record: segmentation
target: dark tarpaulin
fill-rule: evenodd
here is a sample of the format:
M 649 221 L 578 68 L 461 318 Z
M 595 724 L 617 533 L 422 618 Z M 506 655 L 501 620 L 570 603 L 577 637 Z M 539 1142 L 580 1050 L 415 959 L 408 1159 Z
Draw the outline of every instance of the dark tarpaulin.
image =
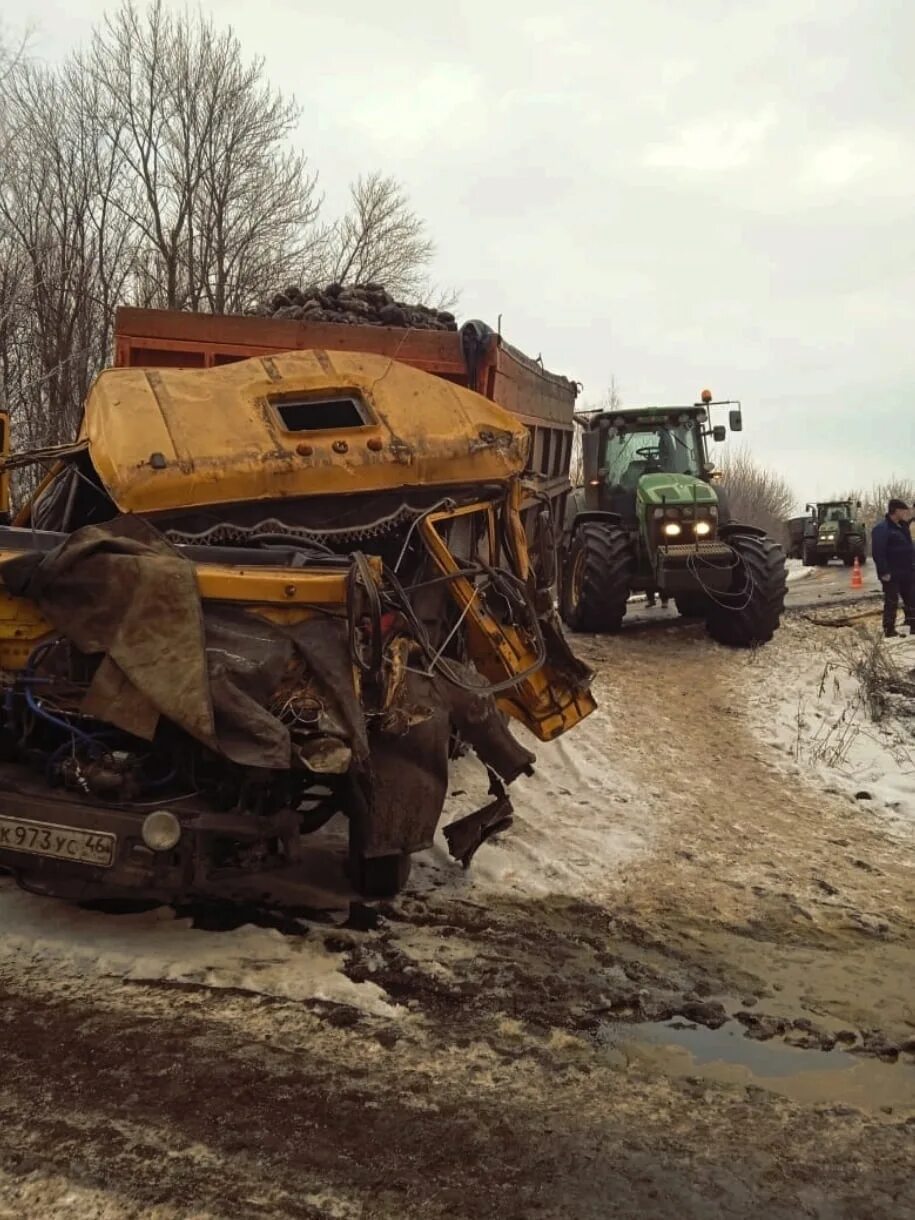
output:
M 142 518 L 123 516 L 103 525 L 83 527 L 46 555 L 31 552 L 6 562 L 0 573 L 9 592 L 33 600 L 50 623 L 84 655 L 102 655 L 81 710 L 143 739 L 151 740 L 162 715 L 204 745 L 240 765 L 272 769 L 289 768 L 290 744 L 288 729 L 262 705 L 296 653 L 292 640 L 278 629 L 231 608 L 202 612 L 194 567 Z

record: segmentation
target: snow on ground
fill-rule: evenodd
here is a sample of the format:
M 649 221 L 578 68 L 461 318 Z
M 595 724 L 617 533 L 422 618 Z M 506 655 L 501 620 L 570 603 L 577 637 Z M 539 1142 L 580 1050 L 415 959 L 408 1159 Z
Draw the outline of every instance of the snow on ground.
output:
M 600 709 L 553 744 L 539 742 L 517 725 L 512 731 L 536 756 L 534 776 L 517 779 L 508 790 L 515 810 L 511 830 L 485 843 L 474 858 L 469 872 L 461 869 L 449 855 L 440 829 L 434 849 L 414 858 L 414 868 L 420 887 L 437 886 L 466 896 L 500 892 L 522 897 L 542 896 L 549 893 L 579 896 L 598 894 L 623 866 L 647 849 L 651 820 L 646 811 L 645 794 L 613 767 L 613 741 L 617 733 L 608 714 Z M 489 799 L 487 774 L 472 755 L 453 763 L 450 795 L 439 827 L 484 805 Z
M 786 768 L 812 773 L 826 790 L 841 792 L 879 813 L 896 833 L 907 838 L 915 836 L 915 717 L 889 715 L 877 723 L 869 716 L 861 686 L 849 669 L 849 649 L 858 654 L 873 644 L 877 626 L 855 629 L 833 629 L 789 619 L 769 646 L 749 662 L 745 671 L 747 707 L 762 737 L 775 746 L 785 758 Z M 890 661 L 904 674 L 915 669 L 915 637 L 905 637 L 883 643 Z
M 814 573 L 815 569 L 811 567 L 804 567 L 802 560 L 796 559 L 787 559 L 786 563 L 787 569 L 787 582 L 791 584 L 808 577 Z
M 0 961 L 49 968 L 57 978 L 82 977 L 90 973 L 136 981 L 164 980 L 216 989 L 231 988 L 287 999 L 344 1003 L 373 1015 L 391 1016 L 399 1012 L 388 1003 L 384 991 L 371 982 L 355 983 L 342 972 L 343 956 L 328 952 L 314 937 L 288 937 L 275 930 L 247 926 L 223 933 L 193 929 L 189 920 L 177 918 L 171 908 L 160 908 L 146 913 L 115 916 L 79 908 L 69 903 L 20 891 L 8 877 L 0 881 Z

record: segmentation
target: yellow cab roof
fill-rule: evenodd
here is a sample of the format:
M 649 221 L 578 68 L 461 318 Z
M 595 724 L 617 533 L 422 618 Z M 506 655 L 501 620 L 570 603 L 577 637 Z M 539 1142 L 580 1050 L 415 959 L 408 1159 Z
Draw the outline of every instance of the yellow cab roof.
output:
M 123 512 L 149 512 L 211 504 L 307 496 L 375 492 L 398 488 L 502 481 L 523 471 L 530 438 L 518 418 L 473 391 L 380 355 L 316 350 L 253 358 L 206 370 L 114 368 L 101 372 L 88 395 L 82 431 L 94 466 L 109 495 Z

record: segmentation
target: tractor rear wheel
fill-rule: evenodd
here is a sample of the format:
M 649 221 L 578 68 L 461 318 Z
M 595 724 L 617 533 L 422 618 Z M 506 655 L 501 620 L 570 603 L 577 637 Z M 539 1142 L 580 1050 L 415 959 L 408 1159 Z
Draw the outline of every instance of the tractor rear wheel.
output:
M 628 534 L 620 528 L 597 521 L 589 521 L 579 526 L 573 537 L 563 582 L 562 612 L 565 622 L 575 632 L 611 633 L 620 631 L 630 591 L 634 560 Z
M 735 647 L 755 646 L 770 641 L 780 623 L 787 587 L 785 555 L 782 547 L 768 538 L 749 534 L 735 534 L 727 539 L 737 558 L 730 592 L 716 595 L 709 608 L 706 621 L 708 633 L 718 642 Z
M 696 592 L 687 592 L 675 595 L 674 600 L 678 611 L 681 616 L 695 618 L 706 617 L 712 604 L 710 598 L 704 594 Z

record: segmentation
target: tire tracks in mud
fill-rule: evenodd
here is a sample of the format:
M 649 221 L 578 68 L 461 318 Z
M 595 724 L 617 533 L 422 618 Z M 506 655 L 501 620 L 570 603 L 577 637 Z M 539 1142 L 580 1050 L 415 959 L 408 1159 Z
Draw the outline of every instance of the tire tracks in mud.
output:
M 7 1045 L 8 1086 L 0 1098 L 3 1123 L 1 1203 L 9 1181 L 32 1184 L 58 1176 L 107 1200 L 106 1216 L 261 1217 L 424 1217 L 605 1220 L 609 1208 L 619 1217 L 797 1217 L 799 1198 L 841 1197 L 850 1207 L 843 1214 L 890 1220 L 912 1196 L 907 1158 L 912 1129 L 825 1110 L 816 1125 L 807 1112 L 782 1101 L 686 1080 L 670 1082 L 618 1068 L 579 1038 L 532 1038 L 504 1021 L 486 1036 L 480 1024 L 455 1022 L 430 1042 L 420 1021 L 398 1027 L 368 1018 L 342 1026 L 303 1006 L 197 993 L 171 995 L 99 984 L 92 1006 L 79 999 L 6 990 L 1 998 L 5 1019 L 18 1033 Z M 880 1171 L 867 1158 L 871 1146 L 880 1150 Z M 48 1209 L 17 1215 L 54 1216 Z
M 700 964 L 729 980 L 734 995 L 750 993 L 783 1011 L 790 1002 L 843 1017 L 861 1027 L 884 1024 L 893 1035 L 910 1038 L 915 1031 L 915 1002 L 908 982 L 915 974 L 915 876 L 910 856 L 855 802 L 817 790 L 798 768 L 786 774 L 777 755 L 757 734 L 744 709 L 742 696 L 762 665 L 779 665 L 778 639 L 755 654 L 718 649 L 695 630 L 685 629 L 672 649 L 659 640 L 577 640 L 582 655 L 599 670 L 598 698 L 604 706 L 620 707 L 620 731 L 613 742 L 613 765 L 623 765 L 655 803 L 657 825 L 651 853 L 637 861 L 618 889 L 617 923 L 662 953 Z

